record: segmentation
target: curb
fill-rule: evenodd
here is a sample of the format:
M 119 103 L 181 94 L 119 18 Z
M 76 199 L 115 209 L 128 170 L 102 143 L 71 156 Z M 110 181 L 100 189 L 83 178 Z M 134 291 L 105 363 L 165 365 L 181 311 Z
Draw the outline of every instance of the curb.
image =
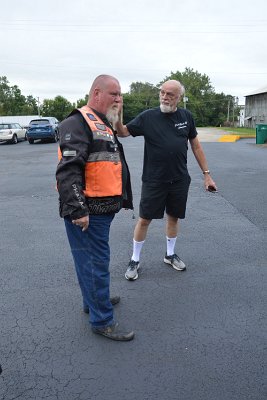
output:
M 218 142 L 235 142 L 240 139 L 240 136 L 238 135 L 225 135 L 221 136 L 218 140 Z
M 254 138 L 257 136 L 251 135 L 234 135 L 228 134 L 230 135 L 225 135 L 221 136 L 218 140 L 218 142 L 235 142 L 240 139 L 245 138 Z

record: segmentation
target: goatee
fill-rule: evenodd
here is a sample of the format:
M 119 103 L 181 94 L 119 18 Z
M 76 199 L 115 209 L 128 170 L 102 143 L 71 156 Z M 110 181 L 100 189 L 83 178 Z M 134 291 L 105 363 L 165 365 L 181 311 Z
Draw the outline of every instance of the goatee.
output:
M 164 104 L 160 104 L 160 109 L 162 113 L 170 113 L 175 112 L 177 108 L 169 105 Z
M 114 124 L 119 120 L 118 111 L 117 109 L 109 109 L 106 115 L 107 118 L 110 123 Z

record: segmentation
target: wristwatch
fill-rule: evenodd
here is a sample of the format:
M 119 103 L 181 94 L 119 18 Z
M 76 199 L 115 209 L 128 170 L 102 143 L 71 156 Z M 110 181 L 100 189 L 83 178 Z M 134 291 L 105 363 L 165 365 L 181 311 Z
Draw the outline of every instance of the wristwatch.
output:
M 208 170 L 204 170 L 203 172 L 204 176 L 206 174 L 210 174 L 210 171 Z

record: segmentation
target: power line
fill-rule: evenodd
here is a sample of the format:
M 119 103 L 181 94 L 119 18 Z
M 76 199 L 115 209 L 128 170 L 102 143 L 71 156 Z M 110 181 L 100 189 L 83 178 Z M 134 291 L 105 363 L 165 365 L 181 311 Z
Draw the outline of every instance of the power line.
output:
M 182 33 L 189 32 L 192 34 L 208 34 L 212 33 L 217 34 L 223 33 L 225 34 L 240 33 L 244 34 L 249 33 L 265 33 L 266 31 L 267 20 L 249 21 L 246 23 L 213 24 L 204 22 L 200 23 L 182 24 L 177 25 L 169 22 L 165 24 L 161 21 L 159 26 L 159 23 L 149 21 L 141 24 L 139 23 L 135 24 L 123 21 L 124 22 L 118 22 L 114 25 L 109 22 L 92 20 L 74 23 L 62 22 L 58 20 L 35 20 L 19 19 L 17 20 L 9 20 L 1 21 L 0 29 L 4 30 L 9 29 L 21 31 L 29 31 L 38 27 L 38 32 L 46 32 L 45 27 L 49 28 L 49 32 L 97 32 L 101 29 L 101 32 L 112 32 L 116 33 L 122 31 L 126 32 L 155 33 L 167 32 L 165 33 Z M 252 28 L 258 29 L 256 31 L 250 29 Z M 216 26 L 216 30 L 212 29 Z
M 39 63 L 41 64 L 35 63 L 15 62 L 3 59 L 1 59 L 1 65 L 7 64 L 9 65 L 18 66 L 35 67 L 37 68 L 44 67 L 45 69 L 50 68 L 52 69 L 57 68 L 62 69 L 67 71 L 69 67 L 73 71 L 73 65 L 69 66 L 65 64 L 64 65 L 53 63 L 54 64 L 48 63 L 50 64 Z M 255 71 L 251 72 L 242 70 L 236 70 L 234 71 L 206 71 L 205 74 L 230 74 L 237 75 L 235 74 L 241 75 L 239 74 L 246 75 L 267 75 L 267 71 Z M 164 74 L 164 70 L 160 68 L 146 67 L 148 68 L 133 67 L 134 71 L 163 71 Z M 92 68 L 92 65 L 87 65 L 75 64 L 76 71 L 78 68 L 87 69 Z M 114 66 L 118 71 L 125 71 L 125 70 L 129 71 L 129 68 L 121 68 Z

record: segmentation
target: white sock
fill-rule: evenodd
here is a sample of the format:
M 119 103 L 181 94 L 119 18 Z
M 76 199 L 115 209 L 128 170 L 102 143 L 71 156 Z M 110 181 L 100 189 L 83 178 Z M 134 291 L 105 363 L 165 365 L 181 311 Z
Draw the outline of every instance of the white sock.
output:
M 139 241 L 141 242 L 135 241 L 133 238 L 133 254 L 131 259 L 135 261 L 135 262 L 139 262 L 140 258 L 140 254 L 144 243 L 146 241 Z
M 173 255 L 177 237 L 171 238 L 170 238 L 166 236 L 167 244 L 167 256 Z

